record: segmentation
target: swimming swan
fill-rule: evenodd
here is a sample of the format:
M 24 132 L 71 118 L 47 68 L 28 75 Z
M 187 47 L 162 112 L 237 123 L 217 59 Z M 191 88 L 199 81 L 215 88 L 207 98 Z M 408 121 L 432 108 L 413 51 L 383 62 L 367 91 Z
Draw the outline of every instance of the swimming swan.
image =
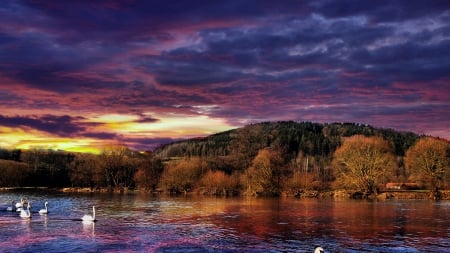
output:
M 325 252 L 323 248 L 321 247 L 316 247 L 314 251 L 314 253 L 324 253 Z
M 39 210 L 39 214 L 48 214 L 49 213 L 48 210 L 48 203 L 46 200 L 45 205 L 45 209 L 43 209 Z
M 29 220 L 31 217 L 30 207 L 31 205 L 29 201 L 27 204 L 27 210 L 21 210 L 20 215 L 20 217 L 24 218 L 28 218 Z
M 81 220 L 84 222 L 96 222 L 95 215 L 95 206 L 93 206 L 92 209 L 93 213 L 92 216 L 87 214 L 82 217 Z
M 24 202 L 25 202 L 23 198 L 21 198 L 20 202 L 16 203 L 15 207 L 16 205 L 16 209 L 21 208 L 23 208 Z
M 21 200 L 21 201 L 17 203 L 16 203 L 15 207 L 16 205 L 16 211 L 18 212 L 22 212 L 20 211 L 24 210 L 25 201 L 22 197 Z

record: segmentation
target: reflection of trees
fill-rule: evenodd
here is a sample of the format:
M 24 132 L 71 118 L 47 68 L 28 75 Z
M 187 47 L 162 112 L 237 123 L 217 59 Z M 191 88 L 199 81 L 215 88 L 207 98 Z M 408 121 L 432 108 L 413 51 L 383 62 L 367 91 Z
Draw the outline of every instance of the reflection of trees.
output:
M 448 224 L 444 206 L 435 205 L 429 202 L 417 202 L 417 204 L 409 202 L 395 203 L 376 202 L 312 200 L 304 199 L 296 201 L 292 199 L 250 199 L 237 204 L 227 205 L 224 210 L 225 215 L 219 213 L 208 219 L 220 227 L 224 227 L 235 232 L 240 238 L 254 237 L 261 241 L 298 240 L 305 241 L 312 240 L 337 241 L 347 247 L 354 247 L 355 245 L 388 243 L 394 240 L 402 240 L 402 236 L 407 235 L 403 240 L 418 240 L 425 237 L 440 238 L 446 233 Z
M 228 216 L 219 216 L 220 220 L 214 218 L 214 221 L 221 222 L 219 225 L 231 228 L 244 237 L 246 235 L 255 236 L 262 240 L 269 240 L 277 238 L 283 238 L 283 240 L 291 240 L 300 239 L 305 237 L 313 237 L 323 235 L 323 228 L 329 225 L 330 217 L 324 214 L 320 206 L 320 202 L 313 200 L 309 200 L 295 201 L 291 199 L 249 199 L 239 205 L 227 205 L 225 212 Z

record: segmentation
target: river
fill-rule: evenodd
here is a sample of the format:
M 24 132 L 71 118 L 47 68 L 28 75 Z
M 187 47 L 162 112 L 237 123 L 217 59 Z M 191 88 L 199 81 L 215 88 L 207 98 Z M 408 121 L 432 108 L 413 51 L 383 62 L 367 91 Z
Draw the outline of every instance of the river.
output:
M 313 252 L 315 246 L 322 246 L 326 252 L 450 252 L 450 201 L 435 202 L 426 200 L 399 200 L 377 201 L 353 200 L 327 200 L 284 198 L 218 198 L 196 197 L 153 197 L 142 194 L 131 195 L 103 194 L 78 194 L 33 192 L 1 192 L 0 197 L 1 210 L 0 215 L 0 252 L 7 252 L 195 252 Z M 32 219 L 21 219 L 18 212 L 7 212 L 6 207 L 13 200 L 19 201 L 24 196 L 31 201 Z M 96 207 L 96 223 L 85 224 L 79 219 L 86 213 L 92 214 L 92 206 Z M 41 215 L 37 212 L 43 208 L 45 200 L 49 202 L 49 214 Z

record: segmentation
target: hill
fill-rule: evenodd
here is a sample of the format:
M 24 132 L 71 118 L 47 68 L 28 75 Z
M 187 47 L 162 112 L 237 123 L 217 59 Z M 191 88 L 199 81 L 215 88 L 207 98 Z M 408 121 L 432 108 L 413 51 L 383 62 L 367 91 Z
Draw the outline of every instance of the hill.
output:
M 259 151 L 264 148 L 269 148 L 281 150 L 287 159 L 297 156 L 299 153 L 306 156 L 312 156 L 318 158 L 325 158 L 330 157 L 333 153 L 342 143 L 343 139 L 354 135 L 375 136 L 381 136 L 392 143 L 396 155 L 403 156 L 408 148 L 421 136 L 411 132 L 401 132 L 390 129 L 376 128 L 369 125 L 353 123 L 338 123 L 324 124 L 308 122 L 281 121 L 277 122 L 266 122 L 248 125 L 244 127 L 215 134 L 202 138 L 196 138 L 172 143 L 162 146 L 153 152 L 164 161 L 178 157 L 230 157 L 236 156 L 244 160 L 241 165 L 244 167 L 233 169 L 242 169 L 246 168 Z

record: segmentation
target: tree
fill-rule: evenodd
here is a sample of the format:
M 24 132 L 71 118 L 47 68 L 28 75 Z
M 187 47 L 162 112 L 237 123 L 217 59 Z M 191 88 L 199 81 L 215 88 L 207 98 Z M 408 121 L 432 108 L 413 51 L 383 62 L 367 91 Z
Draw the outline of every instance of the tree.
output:
M 232 194 L 234 190 L 236 190 L 238 186 L 238 180 L 234 177 L 232 175 L 228 175 L 222 171 L 214 171 L 210 170 L 202 177 L 200 183 L 207 193 L 214 195 L 223 195 L 227 196 Z
M 72 186 L 83 187 L 90 187 L 92 188 L 96 186 L 104 186 L 105 182 L 104 175 L 100 171 L 98 164 L 98 156 L 91 154 L 85 154 L 81 153 L 76 155 L 74 160 L 69 164 L 69 172 L 71 184 Z
M 194 158 L 185 159 L 177 161 L 173 161 L 168 164 L 165 169 L 162 175 L 160 183 L 161 187 L 166 190 L 172 193 L 178 193 L 182 192 L 186 193 L 192 190 L 196 185 L 199 181 L 203 174 L 208 170 L 206 161 L 205 161 L 198 157 L 192 157 Z
M 22 162 L 18 162 L 10 160 L 6 160 L 0 159 L 0 187 L 13 187 L 24 186 L 25 180 L 30 174 L 30 170 L 27 164 Z
M 267 146 L 268 142 L 266 137 L 264 137 L 262 125 L 255 125 L 253 126 L 249 126 L 236 130 L 235 134 L 232 135 L 232 139 L 230 145 L 230 156 L 233 160 L 235 168 L 242 171 L 248 168 L 257 154 L 259 150 Z
M 254 159 L 251 166 L 245 171 L 244 176 L 244 181 L 247 187 L 247 192 L 253 194 L 261 193 L 267 195 L 280 195 L 280 184 L 282 160 L 280 153 L 269 148 L 266 148 L 259 151 L 257 155 Z
M 70 181 L 68 167 L 74 158 L 75 156 L 70 153 L 62 151 L 57 151 L 46 149 L 32 149 L 23 153 L 22 158 L 24 162 L 26 162 L 32 171 L 31 171 L 26 183 L 27 186 L 38 186 L 61 187 L 69 185 Z
M 449 154 L 450 146 L 449 142 L 444 140 L 430 137 L 425 137 L 420 139 L 411 147 L 407 150 L 405 158 L 405 164 L 407 169 L 410 170 L 412 177 L 423 178 L 429 181 L 429 185 L 432 190 L 436 191 L 440 188 L 446 173 L 448 171 L 450 159 Z
M 158 158 L 154 156 L 150 153 L 145 153 L 138 158 L 140 158 L 136 172 L 134 176 L 137 187 L 152 191 L 156 190 L 158 184 L 162 173 L 164 168 L 162 161 Z
M 383 178 L 387 176 L 395 167 L 395 159 L 394 159 L 392 147 L 389 142 L 380 137 L 367 137 L 360 135 L 355 135 L 345 140 L 342 146 L 335 151 L 333 159 L 333 163 L 338 172 L 338 178 L 346 186 L 351 186 L 355 187 L 367 196 L 376 192 L 376 188 Z
M 105 148 L 99 158 L 99 165 L 103 170 L 108 186 L 111 186 L 115 188 L 127 188 L 131 187 L 134 183 L 134 176 L 136 169 L 137 165 L 134 153 L 127 147 L 123 145 L 114 145 Z

